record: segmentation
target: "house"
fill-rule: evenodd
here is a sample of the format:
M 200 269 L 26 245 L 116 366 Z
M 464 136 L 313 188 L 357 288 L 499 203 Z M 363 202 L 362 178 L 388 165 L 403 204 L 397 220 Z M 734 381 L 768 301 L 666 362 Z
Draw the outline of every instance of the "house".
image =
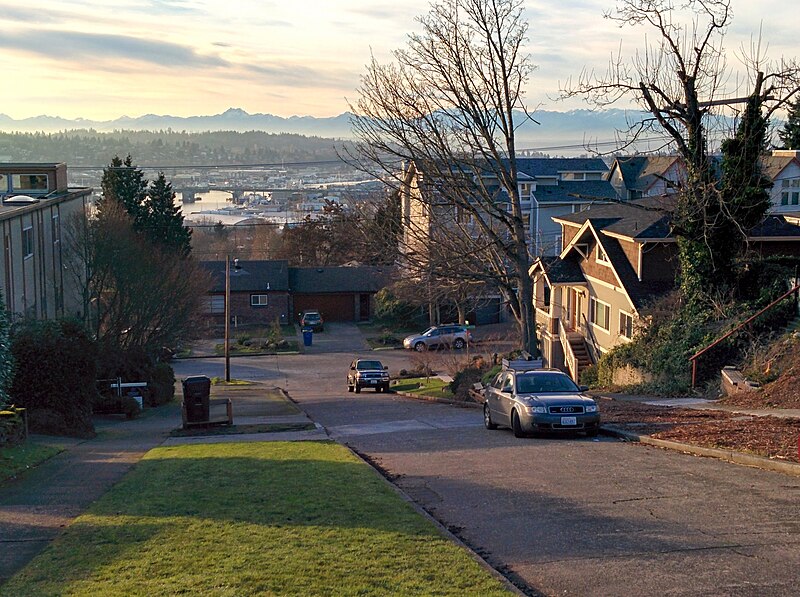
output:
M 605 199 L 617 199 L 616 191 L 607 179 L 609 170 L 605 162 L 599 158 L 517 158 L 518 182 L 524 209 L 528 210 L 530 222 L 530 233 L 529 244 L 532 255 L 558 255 L 561 248 L 561 227 L 552 219 L 562 215 L 581 211 Z
M 533 255 L 557 254 L 560 247 L 560 227 L 552 221 L 552 217 L 582 210 L 599 200 L 617 198 L 616 191 L 607 180 L 608 168 L 604 161 L 598 158 L 546 158 L 518 157 L 516 163 L 518 172 L 517 181 L 523 215 L 528 229 L 528 244 Z M 438 197 L 439 190 L 425 178 L 424 173 L 418 172 L 414 163 L 409 163 L 404 171 L 400 191 L 405 246 L 412 250 L 422 250 L 423 240 L 434 234 L 437 226 L 464 226 L 464 219 L 459 209 L 446 199 Z M 499 190 L 499 185 L 493 182 L 494 176 L 488 174 L 482 182 L 490 191 L 497 187 L 497 201 L 501 206 L 508 201 L 507 195 Z
M 88 307 L 84 297 L 86 278 L 85 265 L 73 258 L 69 244 L 65 239 L 65 232 L 74 227 L 85 227 L 92 190 L 88 188 L 68 188 L 66 163 L 0 163 L 0 229 L 2 233 L 2 258 L 0 264 L 3 296 L 7 309 L 13 316 L 43 319 L 51 319 L 69 316 L 83 318 Z
M 244 261 L 234 260 L 230 268 L 230 313 L 231 323 L 235 325 L 272 325 L 276 320 L 285 325 L 291 321 L 288 262 L 284 260 L 264 261 Z M 224 261 L 205 261 L 200 263 L 209 273 L 212 283 L 207 300 L 207 318 L 211 324 L 224 325 L 225 318 L 226 267 Z
M 685 170 L 681 161 L 676 155 L 635 155 L 616 158 L 609 169 L 609 182 L 614 188 L 620 200 L 633 200 L 648 197 L 654 197 L 672 193 L 676 191 L 679 185 L 685 178 Z
M 289 284 L 294 316 L 305 310 L 319 310 L 326 321 L 353 321 L 358 322 L 371 320 L 374 310 L 374 295 L 389 283 L 391 272 L 390 268 L 371 266 L 342 266 L 338 267 L 289 267 Z
M 233 260 L 230 269 L 230 318 L 234 325 L 270 325 L 277 320 L 282 324 L 294 322 L 301 311 L 310 309 L 319 310 L 327 321 L 365 321 L 370 319 L 374 310 L 374 296 L 387 282 L 390 273 L 387 268 L 366 266 L 305 268 L 289 267 L 287 260 Z M 226 267 L 224 261 L 206 261 L 200 263 L 209 273 L 212 283 L 207 300 L 207 320 L 212 324 L 223 325 L 225 312 Z
M 669 210 L 672 202 L 668 196 L 643 199 L 632 203 L 595 206 L 586 211 L 554 218 L 562 226 L 564 247 L 558 257 L 541 257 L 531 267 L 537 326 L 539 330 L 543 360 L 545 365 L 565 369 L 577 381 L 581 370 L 611 348 L 632 338 L 634 326 L 644 307 L 674 287 L 678 269 L 677 246 L 670 234 Z M 762 255 L 785 255 L 800 256 L 800 227 L 789 217 L 773 213 L 749 233 L 750 250 Z
M 770 191 L 771 205 L 770 211 L 780 214 L 800 212 L 800 150 L 774 150 L 771 155 L 762 157 L 762 171 L 774 184 Z

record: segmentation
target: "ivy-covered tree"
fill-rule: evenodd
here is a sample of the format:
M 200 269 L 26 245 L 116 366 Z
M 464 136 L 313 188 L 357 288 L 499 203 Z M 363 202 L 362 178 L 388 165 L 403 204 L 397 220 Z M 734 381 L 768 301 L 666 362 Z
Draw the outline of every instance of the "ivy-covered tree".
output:
M 800 149 L 800 95 L 789 108 L 787 120 L 783 127 L 778 133 L 785 149 Z
M 164 173 L 160 172 L 156 180 L 152 182 L 143 205 L 140 220 L 147 238 L 158 243 L 167 250 L 174 250 L 182 257 L 188 256 L 191 251 L 191 230 L 184 226 L 184 217 L 181 212 L 181 208 L 174 203 L 176 195 L 170 182 L 166 180 Z
M 0 293 L 0 408 L 10 402 L 10 396 L 9 392 L 14 374 L 14 360 L 11 346 L 10 333 L 10 322 L 8 313 L 6 309 L 2 293 Z

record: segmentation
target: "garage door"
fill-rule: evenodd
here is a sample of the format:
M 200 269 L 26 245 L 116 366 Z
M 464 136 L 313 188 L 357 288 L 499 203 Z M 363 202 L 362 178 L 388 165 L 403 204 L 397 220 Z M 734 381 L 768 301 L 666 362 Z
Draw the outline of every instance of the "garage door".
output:
M 353 294 L 328 294 L 324 295 L 302 294 L 293 294 L 295 316 L 305 310 L 317 310 L 321 312 L 324 320 L 329 321 L 344 321 L 348 322 L 355 321 L 355 299 Z

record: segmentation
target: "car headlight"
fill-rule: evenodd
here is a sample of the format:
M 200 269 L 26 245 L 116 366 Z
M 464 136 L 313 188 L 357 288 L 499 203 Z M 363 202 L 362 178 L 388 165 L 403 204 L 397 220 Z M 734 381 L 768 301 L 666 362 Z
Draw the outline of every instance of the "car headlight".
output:
M 546 407 L 542 406 L 531 406 L 529 407 L 528 407 L 531 413 L 538 414 L 546 414 Z
M 597 404 L 592 404 L 594 405 L 589 405 L 585 407 L 585 412 L 590 413 L 598 412 L 599 408 Z

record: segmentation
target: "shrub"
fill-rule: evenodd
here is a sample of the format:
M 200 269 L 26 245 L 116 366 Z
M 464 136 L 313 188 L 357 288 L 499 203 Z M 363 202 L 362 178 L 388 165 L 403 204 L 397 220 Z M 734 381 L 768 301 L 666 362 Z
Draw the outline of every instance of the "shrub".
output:
M 482 375 L 481 380 L 482 385 L 488 385 L 494 378 L 502 369 L 502 365 L 498 364 L 492 367 Z
M 174 398 L 175 386 L 175 378 L 173 369 L 168 363 L 158 363 L 153 368 L 148 383 L 148 391 L 144 401 L 147 406 L 158 406 L 168 403 Z
M 598 382 L 599 378 L 598 369 L 597 365 L 590 365 L 583 369 L 580 373 L 580 384 L 587 386 L 591 388 L 598 387 Z
M 69 435 L 80 437 L 92 437 L 94 433 L 91 417 L 93 400 L 96 396 L 96 360 L 97 352 L 95 342 L 88 336 L 80 323 L 69 320 L 50 321 L 25 321 L 15 326 L 12 333 L 12 352 L 17 365 L 10 392 L 15 404 L 28 408 L 29 429 L 36 432 Z
M 453 380 L 450 384 L 450 388 L 455 398 L 459 400 L 471 400 L 471 396 L 469 392 L 473 385 L 481 380 L 481 377 L 485 370 L 484 368 L 474 366 L 470 366 L 460 371 L 455 374 Z
M 25 426 L 24 415 L 25 409 L 20 408 L 10 405 L 0 411 L 0 448 L 5 447 L 10 447 L 21 444 L 25 439 Z

